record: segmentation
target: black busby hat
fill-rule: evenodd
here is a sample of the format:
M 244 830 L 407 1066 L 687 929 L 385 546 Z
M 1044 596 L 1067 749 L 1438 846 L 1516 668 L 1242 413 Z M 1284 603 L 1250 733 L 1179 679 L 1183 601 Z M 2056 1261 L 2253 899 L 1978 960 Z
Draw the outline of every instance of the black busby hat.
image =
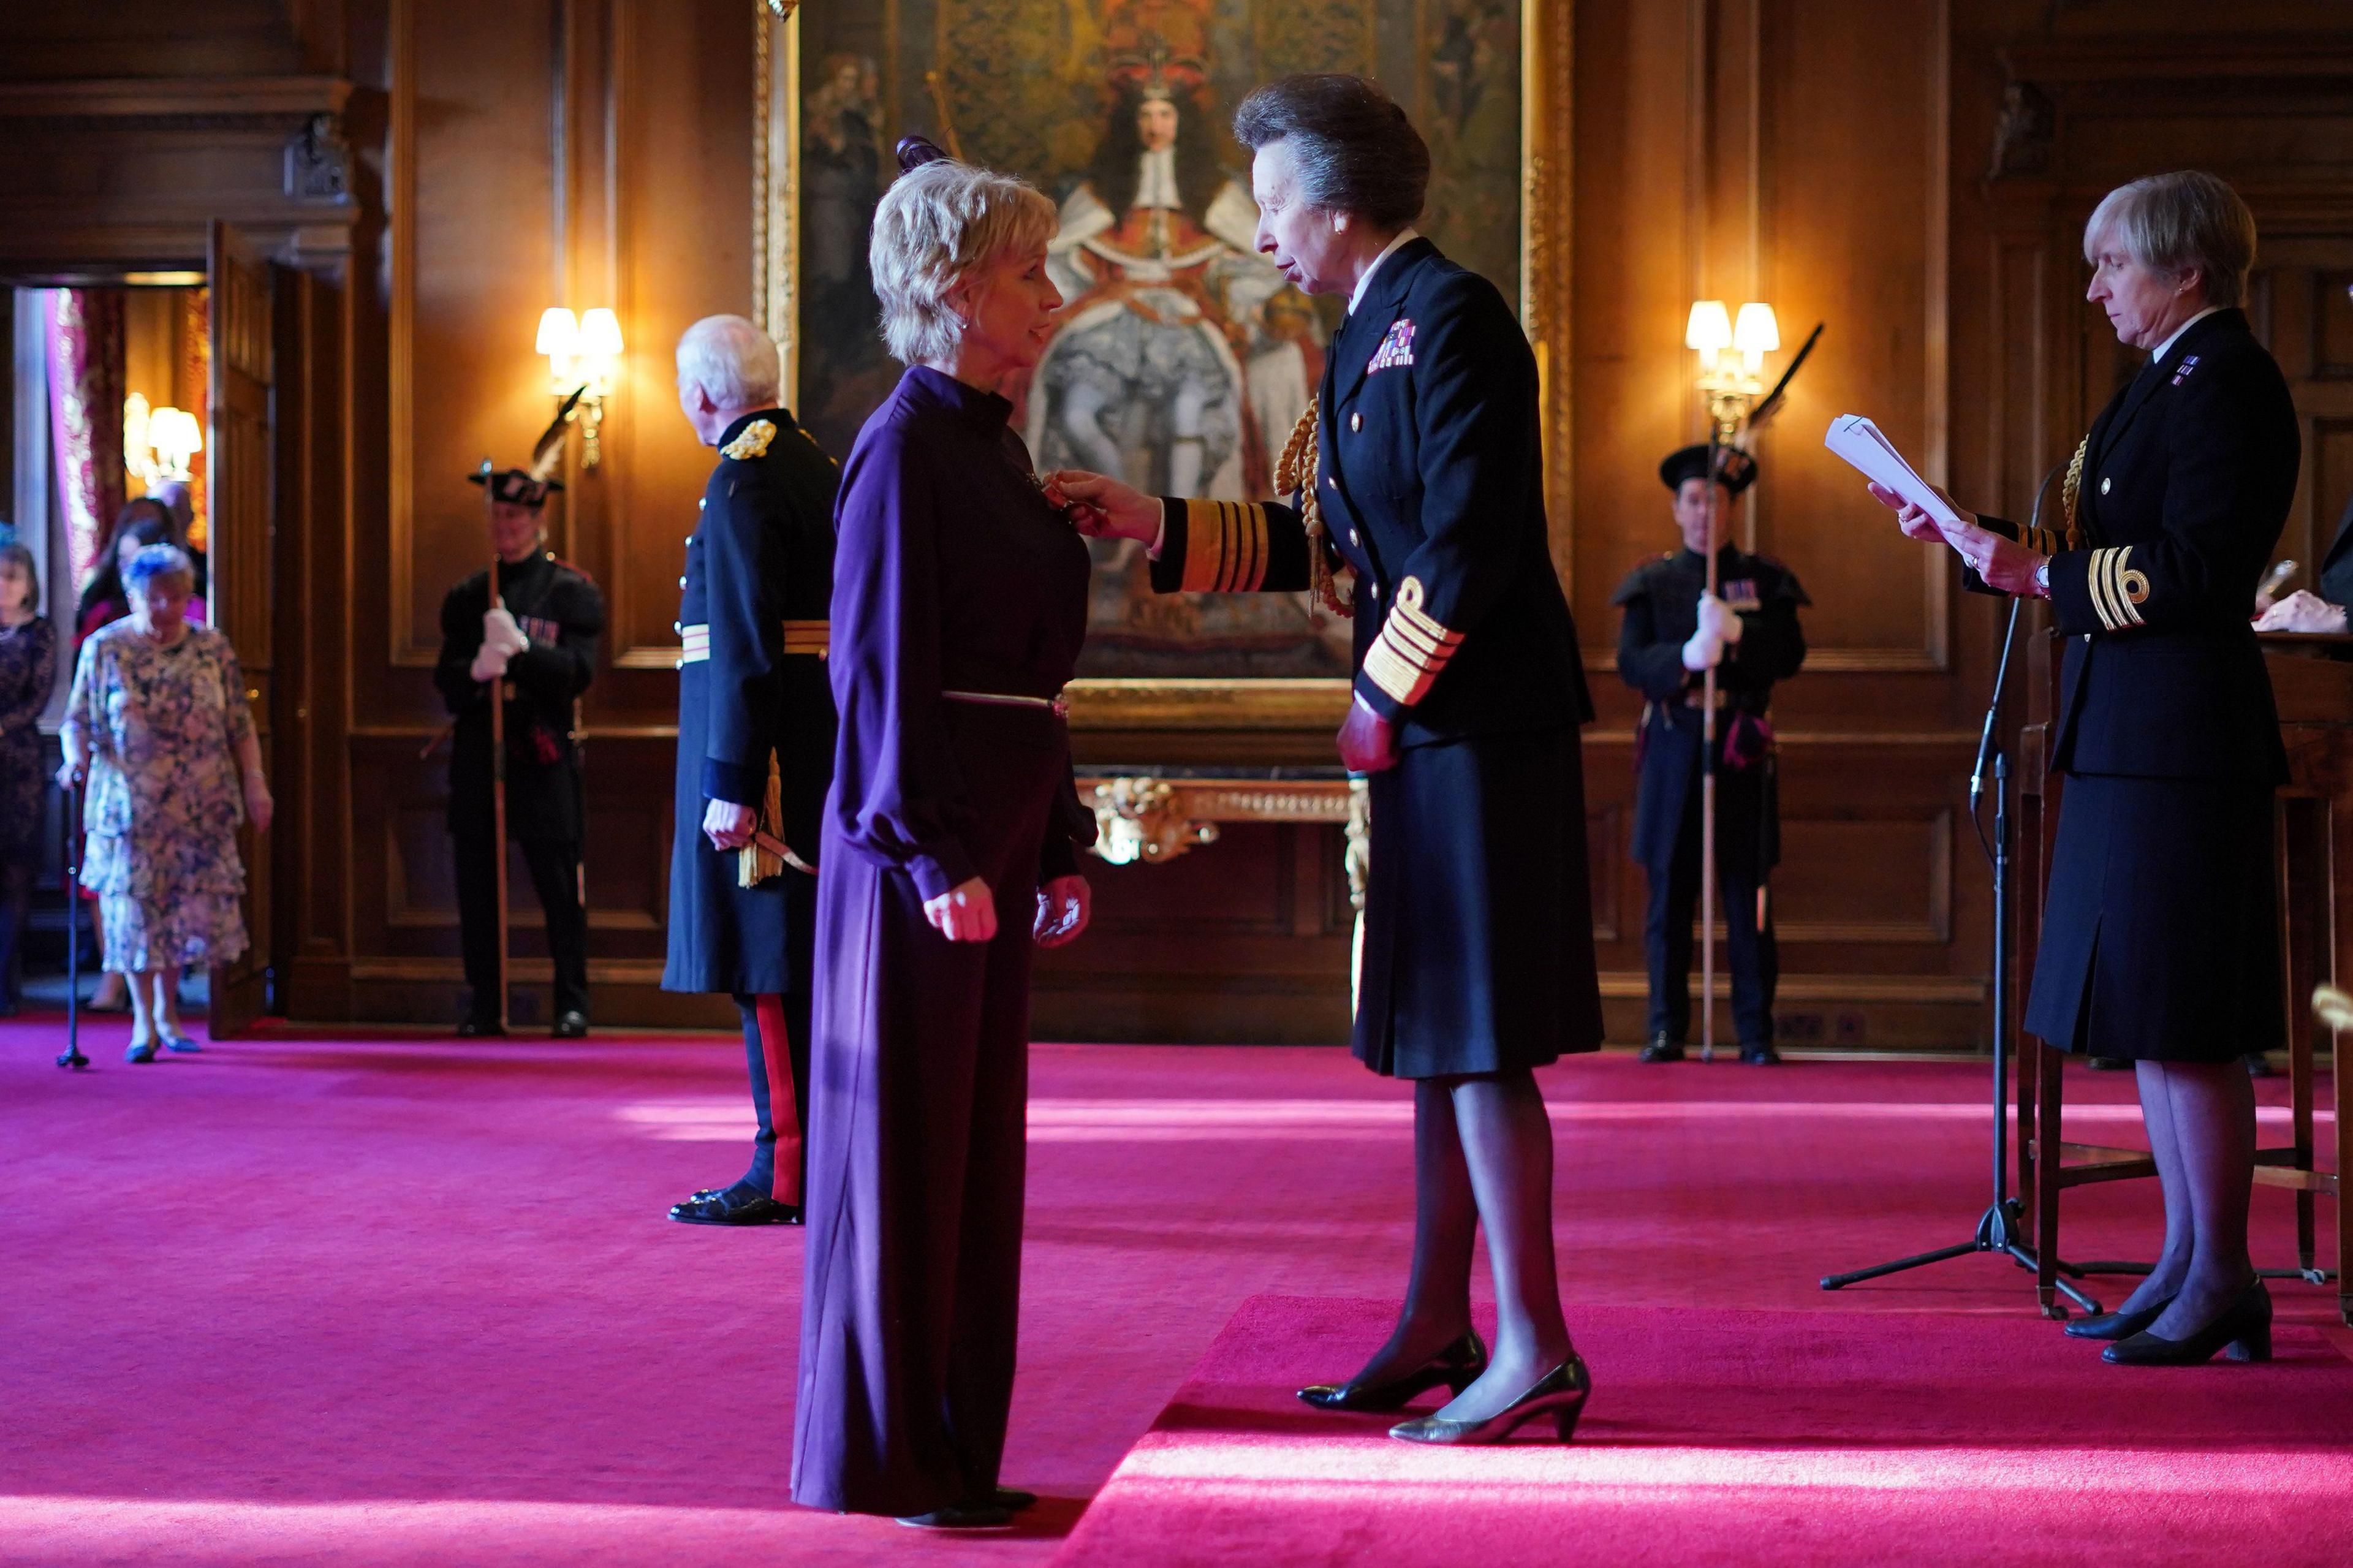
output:
M 477 469 L 467 476 L 469 482 L 485 485 L 490 501 L 537 510 L 543 507 L 549 493 L 565 489 L 561 481 L 552 477 L 561 459 L 566 428 L 575 417 L 584 388 L 575 390 L 560 406 L 553 421 L 535 443 L 529 468 L 494 469 L 491 460 L 484 457 Z
M 1679 491 L 1683 484 L 1691 479 L 1707 477 L 1710 450 L 1715 452 L 1715 478 L 1730 494 L 1736 495 L 1754 483 L 1759 472 L 1757 459 L 1750 454 L 1736 447 L 1696 444 L 1680 448 L 1662 461 L 1659 470 L 1662 480 L 1670 489 Z
M 490 500 L 495 503 L 517 505 L 534 510 L 542 509 L 549 493 L 564 488 L 560 480 L 534 479 L 527 470 L 513 468 L 494 471 L 486 458 L 478 470 L 468 475 L 468 481 L 488 487 Z

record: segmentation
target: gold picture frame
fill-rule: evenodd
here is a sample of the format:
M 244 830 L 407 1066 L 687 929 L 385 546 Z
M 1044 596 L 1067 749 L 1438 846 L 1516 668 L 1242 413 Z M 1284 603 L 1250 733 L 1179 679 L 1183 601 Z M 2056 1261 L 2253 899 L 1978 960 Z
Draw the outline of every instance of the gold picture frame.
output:
M 1569 230 L 1573 49 L 1572 8 L 1552 0 L 1521 0 L 1520 315 L 1536 357 L 1541 386 L 1546 495 L 1556 570 L 1569 587 L 1571 398 L 1567 368 L 1570 363 Z M 754 239 L 753 313 L 778 343 L 788 400 L 798 390 L 798 262 L 800 247 L 801 30 L 796 0 L 756 0 L 754 17 Z M 1350 683 L 1343 679 L 1267 677 L 1233 679 L 1081 679 L 1070 687 L 1073 730 L 1120 731 L 1328 731 L 1345 711 Z

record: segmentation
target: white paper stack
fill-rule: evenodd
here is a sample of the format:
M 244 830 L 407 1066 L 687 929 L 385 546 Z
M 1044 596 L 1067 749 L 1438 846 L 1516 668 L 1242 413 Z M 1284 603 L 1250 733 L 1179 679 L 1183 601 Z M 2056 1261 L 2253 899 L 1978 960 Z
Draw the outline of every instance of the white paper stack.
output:
M 1845 414 L 1831 421 L 1824 441 L 1828 447 L 1875 483 L 1925 510 L 1944 530 L 1960 527 L 1959 516 L 1915 469 L 1867 416 Z

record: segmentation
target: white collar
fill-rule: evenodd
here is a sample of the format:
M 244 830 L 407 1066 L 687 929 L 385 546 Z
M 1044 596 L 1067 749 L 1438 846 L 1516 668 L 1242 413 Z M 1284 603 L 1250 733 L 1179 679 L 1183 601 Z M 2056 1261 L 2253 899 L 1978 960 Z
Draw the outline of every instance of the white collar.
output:
M 2151 357 L 2151 363 L 2161 362 L 2174 344 L 2196 323 L 2223 307 L 2209 306 L 2185 321 L 2159 345 Z
M 1352 315 L 1360 303 L 1376 274 L 1388 257 L 1405 245 L 1419 237 L 1417 230 L 1409 225 L 1392 239 L 1362 275 L 1351 297 L 1349 310 Z

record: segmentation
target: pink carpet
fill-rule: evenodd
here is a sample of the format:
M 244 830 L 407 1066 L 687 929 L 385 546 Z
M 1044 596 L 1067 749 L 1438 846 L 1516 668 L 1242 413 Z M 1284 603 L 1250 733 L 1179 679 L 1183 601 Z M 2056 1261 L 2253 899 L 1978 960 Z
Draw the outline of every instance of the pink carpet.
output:
M 733 1040 L 606 1035 L 578 1045 L 274 1037 L 132 1068 L 120 1020 L 85 1029 L 93 1071 L 58 1072 L 57 1019 L 0 1022 L 0 1563 L 419 1564 L 1046 1563 L 1244 1302 L 1259 1296 L 1394 1299 L 1410 1231 L 1409 1100 L 1334 1049 L 1039 1047 L 1035 1053 L 1024 1337 L 1007 1476 L 1048 1500 L 1014 1536 L 956 1542 L 793 1509 L 785 1500 L 801 1234 L 671 1226 L 668 1203 L 740 1171 L 748 1124 Z M 1557 1126 L 1562 1282 L 1602 1378 L 1604 1433 L 1659 1419 L 1694 1466 L 1719 1452 L 1756 1464 L 1757 1433 L 1698 1422 L 1688 1405 L 1641 1416 L 1632 1353 L 1604 1349 L 1648 1310 L 1711 1307 L 1751 1333 L 1763 1312 L 1792 1312 L 1852 1338 L 1856 1319 L 2002 1331 L 2025 1347 L 2055 1344 L 2017 1269 L 1976 1258 L 1827 1296 L 1818 1275 L 1966 1236 L 1984 1201 L 1984 1068 L 1926 1063 L 1645 1068 L 1615 1053 L 1546 1071 Z M 2126 1184 L 2071 1194 L 2071 1251 L 2145 1257 L 2157 1237 L 2154 1191 Z M 2126 1081 L 2085 1074 L 2070 1132 L 2127 1142 L 2138 1131 Z M 2282 1318 L 2340 1345 L 2329 1292 L 2276 1286 Z M 2294 1211 L 2284 1193 L 2257 1193 L 2257 1234 L 2270 1263 L 2288 1260 Z M 1259 1554 L 1306 1546 L 1330 1559 L 1336 1526 L 1316 1513 Z M 2303 1363 L 2252 1375 L 2324 1394 L 2329 1373 Z M 2149 1440 L 2123 1428 L 2085 1435 L 2116 1452 Z M 1785 1424 L 1772 1440 L 1820 1464 Z M 1874 1421 L 1893 1399 L 1853 1391 Z M 1834 1417 L 1846 1389 L 1808 1408 Z
M 1576 1333 L 1597 1381 L 1574 1446 L 1556 1445 L 1542 1423 L 1504 1448 L 1435 1450 L 1386 1438 L 1389 1418 L 1322 1414 L 1297 1404 L 1292 1390 L 1356 1364 L 1388 1335 L 1393 1302 L 1264 1296 L 1247 1301 L 1085 1514 L 1055 1568 L 1380 1563 L 1388 1567 L 1564 1563 L 2007 1565 L 2076 1563 L 2341 1565 L 2353 1543 L 2353 1365 L 2311 1327 L 2284 1331 L 2272 1365 L 2128 1373 L 2027 1317 L 1578 1307 Z

